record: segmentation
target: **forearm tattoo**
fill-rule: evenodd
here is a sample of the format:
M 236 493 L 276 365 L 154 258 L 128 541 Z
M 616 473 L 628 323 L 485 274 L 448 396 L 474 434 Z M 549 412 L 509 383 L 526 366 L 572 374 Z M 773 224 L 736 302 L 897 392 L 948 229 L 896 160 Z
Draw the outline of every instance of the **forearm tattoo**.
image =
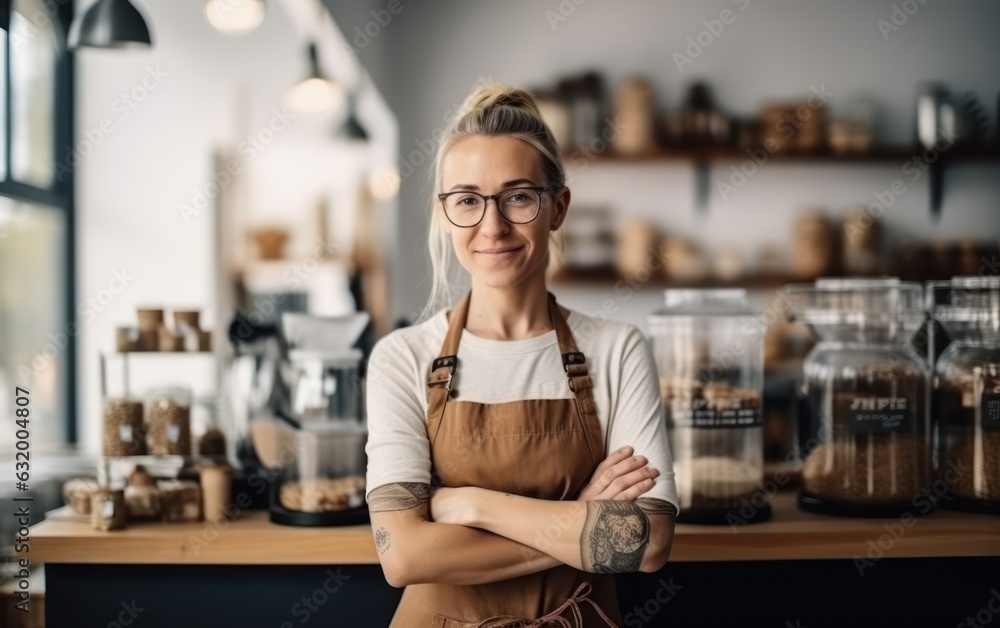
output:
M 635 502 L 612 500 L 595 500 L 586 502 L 587 512 L 581 536 L 581 552 L 584 571 L 596 573 L 622 573 L 638 571 L 648 545 L 650 528 L 647 514 Z
M 370 492 L 368 498 L 368 505 L 370 513 L 406 510 L 419 506 L 429 501 L 429 483 L 402 482 L 388 484 L 377 487 Z
M 672 503 L 656 498 L 636 498 L 635 503 L 648 515 L 664 515 L 668 516 L 671 522 L 675 523 L 678 512 L 676 508 Z
M 383 555 L 391 546 L 391 537 L 389 532 L 383 527 L 379 527 L 374 533 L 376 547 L 379 555 Z

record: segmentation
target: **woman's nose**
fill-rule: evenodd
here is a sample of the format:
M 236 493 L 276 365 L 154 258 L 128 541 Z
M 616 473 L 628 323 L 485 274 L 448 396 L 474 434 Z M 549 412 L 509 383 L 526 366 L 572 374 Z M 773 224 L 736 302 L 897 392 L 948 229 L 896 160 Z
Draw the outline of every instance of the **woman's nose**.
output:
M 506 234 L 510 229 L 510 225 L 503 216 L 500 210 L 499 202 L 495 199 L 487 199 L 484 210 L 485 214 L 479 229 L 486 235 L 494 236 Z

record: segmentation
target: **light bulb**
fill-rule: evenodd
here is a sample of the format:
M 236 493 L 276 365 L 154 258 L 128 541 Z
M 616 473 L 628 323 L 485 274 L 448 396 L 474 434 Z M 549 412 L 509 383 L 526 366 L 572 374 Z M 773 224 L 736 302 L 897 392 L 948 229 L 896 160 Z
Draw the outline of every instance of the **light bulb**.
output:
M 263 21 L 266 10 L 266 6 L 263 0 L 208 0 L 205 5 L 205 14 L 212 26 L 224 34 L 232 36 L 243 36 L 255 30 Z

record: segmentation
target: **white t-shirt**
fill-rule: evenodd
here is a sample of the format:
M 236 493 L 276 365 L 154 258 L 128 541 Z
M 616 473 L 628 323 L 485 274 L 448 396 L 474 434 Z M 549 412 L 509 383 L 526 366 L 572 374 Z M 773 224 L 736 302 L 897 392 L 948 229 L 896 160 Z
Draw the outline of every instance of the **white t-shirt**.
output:
M 659 472 L 653 488 L 642 495 L 666 500 L 679 509 L 679 505 L 656 368 L 650 345 L 640 330 L 634 325 L 591 317 L 570 308 L 568 322 L 579 350 L 585 354 L 592 382 L 597 414 L 604 435 L 605 457 L 617 448 L 632 445 L 635 455 L 644 455 Z M 367 371 L 367 411 L 368 421 L 366 498 L 373 488 L 389 483 L 404 482 L 431 483 L 430 449 L 426 431 L 427 379 L 433 359 L 439 356 L 448 325 L 445 308 L 429 319 L 414 326 L 398 329 L 379 340 L 372 350 Z M 463 330 L 458 352 L 459 364 L 455 374 L 456 399 L 492 403 L 529 399 L 573 398 L 562 363 L 555 330 L 527 339 L 507 341 L 481 338 Z

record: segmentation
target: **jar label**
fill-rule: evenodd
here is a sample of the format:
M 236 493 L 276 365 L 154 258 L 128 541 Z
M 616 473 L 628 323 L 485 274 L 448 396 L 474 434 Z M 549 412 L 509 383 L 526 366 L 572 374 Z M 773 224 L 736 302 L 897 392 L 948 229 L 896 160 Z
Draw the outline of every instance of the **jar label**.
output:
M 868 434 L 885 432 L 912 431 L 908 399 L 896 397 L 854 397 L 849 408 L 849 430 L 851 434 Z
M 127 424 L 119 425 L 119 437 L 122 442 L 132 442 L 133 438 L 133 433 L 132 426 Z
M 690 411 L 677 413 L 673 415 L 677 425 L 703 429 L 724 428 L 746 428 L 760 426 L 762 417 L 758 407 L 747 407 L 738 402 L 729 407 L 721 407 L 718 401 L 714 402 L 715 407 L 712 407 L 707 399 L 692 399 Z
M 115 512 L 115 505 L 113 499 L 106 499 L 100 501 L 100 511 L 101 517 L 106 518 L 110 518 L 114 516 Z
M 983 393 L 981 400 L 981 422 L 983 430 L 996 431 L 1000 431 L 1000 393 Z
M 170 424 L 166 426 L 166 432 L 167 438 L 170 443 L 174 444 L 178 443 L 180 435 L 180 426 L 176 424 Z

